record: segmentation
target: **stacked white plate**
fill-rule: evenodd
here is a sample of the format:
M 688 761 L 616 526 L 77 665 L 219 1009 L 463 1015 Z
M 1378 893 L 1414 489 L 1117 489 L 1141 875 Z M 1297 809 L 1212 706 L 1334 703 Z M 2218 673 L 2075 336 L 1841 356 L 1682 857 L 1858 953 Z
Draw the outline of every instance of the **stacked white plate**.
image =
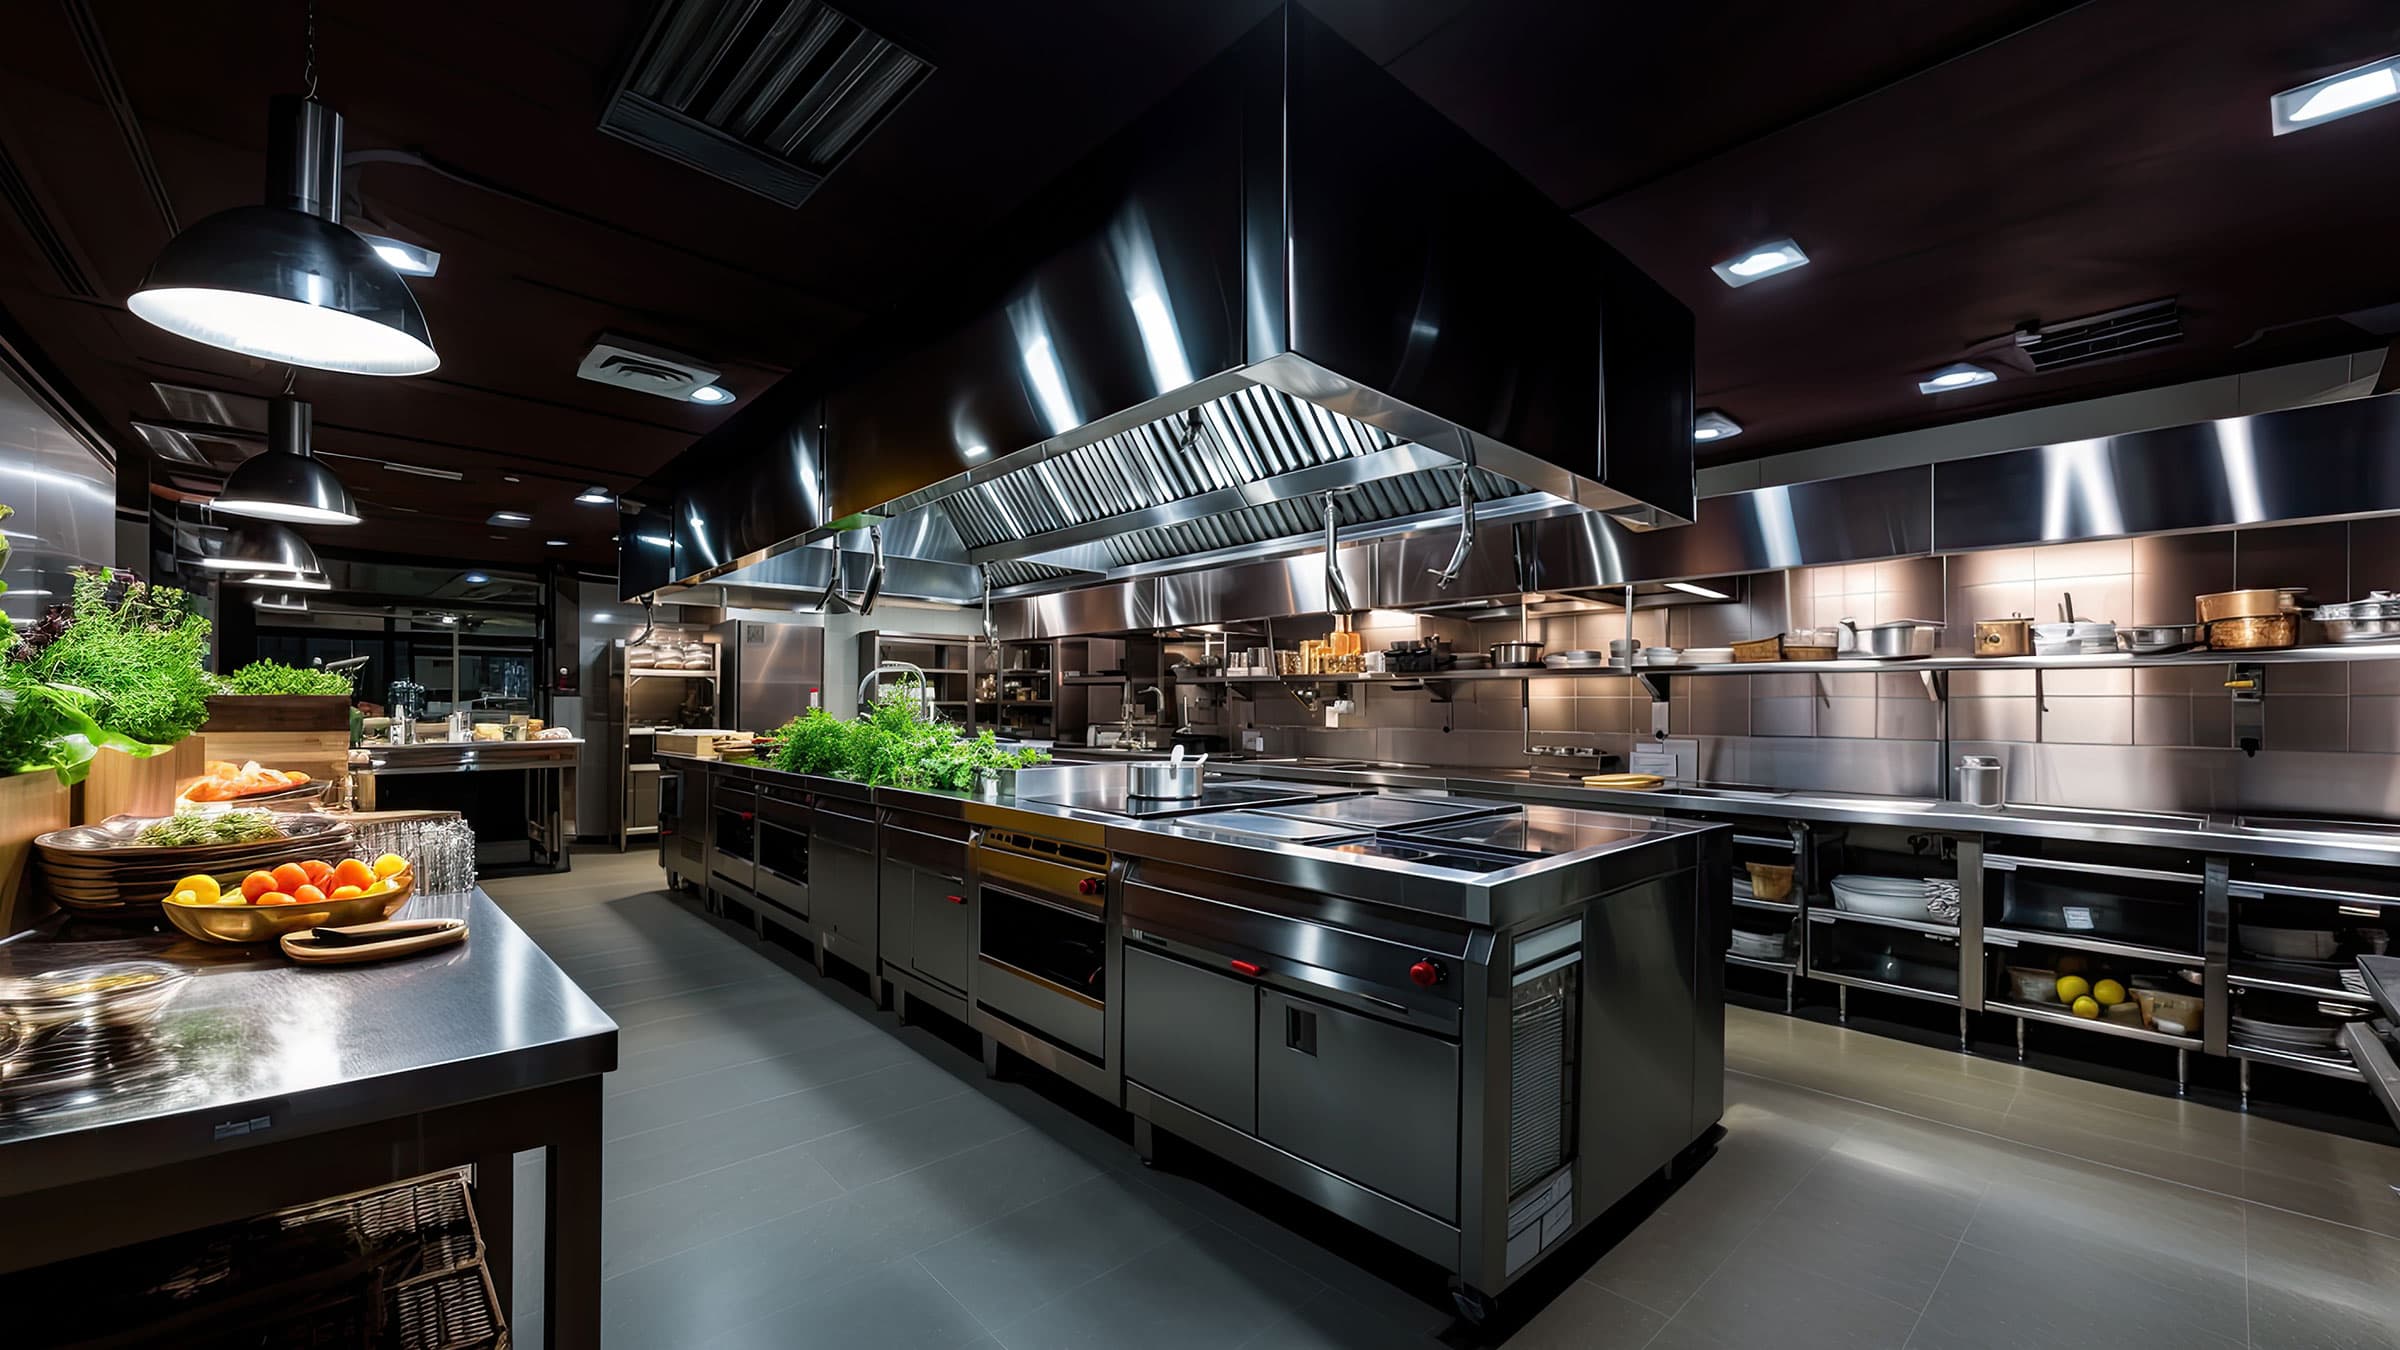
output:
M 1736 928 L 1731 931 L 1730 951 L 1734 954 L 1762 960 L 1781 960 L 1788 954 L 1789 933 L 1785 932 L 1753 932 Z
M 1928 908 L 1929 888 L 1923 879 L 1854 875 L 1835 877 L 1831 884 L 1837 910 L 1881 917 L 1932 921 Z

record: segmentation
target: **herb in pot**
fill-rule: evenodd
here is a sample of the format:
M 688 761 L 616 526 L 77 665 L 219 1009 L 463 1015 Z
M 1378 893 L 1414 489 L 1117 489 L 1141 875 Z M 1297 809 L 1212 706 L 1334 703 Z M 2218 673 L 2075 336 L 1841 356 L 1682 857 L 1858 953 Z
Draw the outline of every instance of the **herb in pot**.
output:
M 218 688 L 205 666 L 209 623 L 194 612 L 190 599 L 179 589 L 152 586 L 104 568 L 76 572 L 69 618 L 64 627 L 31 654 L 29 665 L 36 680 L 86 692 L 98 702 L 92 718 L 105 730 L 148 745 L 169 745 L 194 733 L 206 719 L 206 698 Z
M 353 692 L 350 680 L 342 674 L 315 668 L 295 668 L 270 659 L 261 659 L 250 663 L 232 672 L 226 679 L 227 692 L 236 695 L 267 696 L 348 696 Z
M 776 731 L 778 746 L 770 764 L 781 770 L 847 778 L 875 785 L 965 791 L 973 790 L 986 773 L 1047 762 L 1049 755 L 1037 750 L 1004 751 L 989 730 L 967 739 L 957 727 L 930 719 L 924 711 L 921 687 L 911 684 L 887 688 L 863 717 L 847 722 L 817 708 Z

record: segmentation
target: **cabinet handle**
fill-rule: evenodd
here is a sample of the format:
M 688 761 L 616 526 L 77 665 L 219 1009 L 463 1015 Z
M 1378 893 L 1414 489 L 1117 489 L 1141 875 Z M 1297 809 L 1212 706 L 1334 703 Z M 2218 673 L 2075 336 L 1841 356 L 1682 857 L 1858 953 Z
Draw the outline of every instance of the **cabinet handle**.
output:
M 948 902 L 957 905 L 964 905 L 966 902 L 966 896 L 957 894 L 952 894 L 945 897 Z
M 1262 967 L 1255 963 L 1238 959 L 1230 959 L 1229 964 L 1232 969 L 1243 975 L 1255 977 L 1262 973 Z
M 1286 1035 L 1286 1047 L 1314 1057 L 1317 1052 L 1317 1028 L 1316 1015 L 1312 1012 L 1287 1005 L 1285 1009 Z

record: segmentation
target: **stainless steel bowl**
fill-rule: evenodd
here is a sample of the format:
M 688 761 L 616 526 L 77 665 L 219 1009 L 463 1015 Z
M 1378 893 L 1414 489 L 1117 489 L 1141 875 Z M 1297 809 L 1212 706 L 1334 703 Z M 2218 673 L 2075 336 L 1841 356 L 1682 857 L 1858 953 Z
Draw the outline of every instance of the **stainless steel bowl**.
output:
M 1200 798 L 1203 790 L 1205 766 L 1202 761 L 1140 761 L 1128 766 L 1128 795 L 1136 798 L 1156 800 L 1188 800 Z
M 2184 651 L 2202 645 L 2206 639 L 2206 629 L 2200 624 L 2178 624 L 2174 625 L 2140 625 L 2120 627 L 2117 631 L 2116 642 L 2119 649 L 2132 654 L 2161 654 Z
M 1931 621 L 1908 619 L 1896 620 L 1861 628 L 1853 620 L 1843 619 L 1841 626 L 1848 634 L 1847 651 L 1861 658 L 1894 659 L 1931 656 L 1935 642 L 1944 625 Z
M 1493 667 L 1500 668 L 1515 668 L 1536 666 L 1541 662 L 1545 645 L 1538 642 L 1513 642 L 1496 644 L 1488 648 L 1487 654 Z
M 2314 613 L 2327 638 L 2337 643 L 2354 643 L 2400 639 L 2400 594 L 2378 590 L 2364 600 L 2319 606 Z

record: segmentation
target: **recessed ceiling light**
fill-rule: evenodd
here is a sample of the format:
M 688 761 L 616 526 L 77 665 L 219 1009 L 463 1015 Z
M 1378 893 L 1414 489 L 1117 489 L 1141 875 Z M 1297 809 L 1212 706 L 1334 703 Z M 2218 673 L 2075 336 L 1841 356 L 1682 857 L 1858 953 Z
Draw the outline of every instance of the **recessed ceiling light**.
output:
M 515 527 L 520 528 L 530 523 L 532 517 L 526 513 L 502 510 L 493 512 L 487 519 L 487 525 Z
M 377 256 L 402 275 L 431 276 L 437 273 L 441 256 L 439 252 L 422 246 L 391 238 L 361 232 L 359 237 L 367 242 Z
M 514 475 L 503 475 L 503 482 L 511 484 L 516 484 L 522 481 L 521 477 Z
M 2271 100 L 2272 133 L 2279 136 L 2335 120 L 2400 99 L 2400 57 L 2389 57 L 2274 95 Z
M 699 387 L 691 391 L 688 397 L 691 401 L 706 404 L 720 404 L 732 402 L 735 396 L 729 391 L 720 386 L 711 384 Z
M 1701 442 L 1717 441 L 1741 435 L 1743 428 L 1731 418 L 1715 410 L 1704 410 L 1696 416 L 1694 421 L 1693 440 Z
M 1934 372 L 1917 382 L 1920 393 L 1930 395 L 1943 393 L 1997 381 L 1997 375 L 1983 367 L 1967 363 L 1957 363 Z
M 550 539 L 545 541 L 547 546 L 554 547 L 568 546 L 570 541 L 563 539 Z
M 961 452 L 963 458 L 971 461 L 981 459 L 989 455 L 989 447 L 981 444 L 965 446 Z
M 1712 269 L 1727 285 L 1738 288 L 1759 279 L 1806 265 L 1811 260 L 1794 240 L 1788 238 L 1754 247 L 1735 257 L 1714 265 Z
M 470 572 L 465 574 L 464 579 L 468 584 L 481 584 L 489 582 L 490 578 L 487 574 L 480 572 Z
M 1730 598 L 1726 593 L 1704 586 L 1689 582 L 1671 581 L 1664 584 L 1671 589 L 1701 598 L 1713 600 L 1725 600 Z
M 593 485 L 588 487 L 574 499 L 578 503 L 608 505 L 614 501 L 614 495 L 601 485 Z

